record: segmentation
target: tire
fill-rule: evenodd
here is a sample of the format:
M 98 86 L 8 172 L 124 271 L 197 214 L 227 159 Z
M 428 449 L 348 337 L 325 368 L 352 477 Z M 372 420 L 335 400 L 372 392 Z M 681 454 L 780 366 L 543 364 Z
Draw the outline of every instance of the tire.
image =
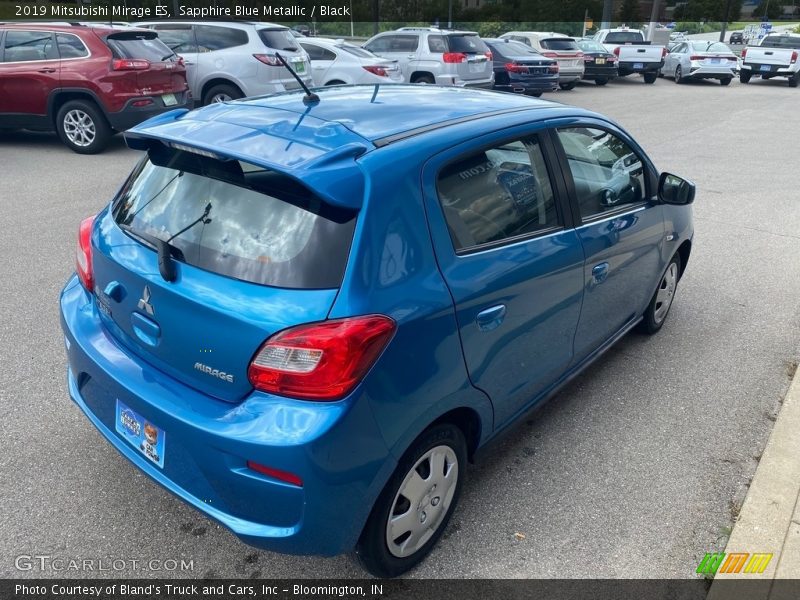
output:
M 656 333 L 660 330 L 667 318 L 677 290 L 677 286 L 681 272 L 681 263 L 680 256 L 677 252 L 672 258 L 666 269 L 652 298 L 646 309 L 639 327 L 642 332 L 651 335 Z
M 435 81 L 432 75 L 426 74 L 422 74 L 415 77 L 411 83 L 428 84 L 434 84 Z
M 720 84 L 723 86 L 726 86 L 730 84 L 732 80 L 732 78 L 728 77 L 729 78 L 724 78 L 720 80 Z
M 657 78 L 657 73 L 655 72 L 651 72 L 653 73 L 644 73 L 643 76 L 645 85 L 646 84 L 652 84 L 656 82 Z
M 567 91 L 574 89 L 576 86 L 576 82 L 571 82 L 563 84 L 559 84 L 559 88 L 562 90 Z
M 798 72 L 794 76 L 789 78 L 788 83 L 789 87 L 797 88 L 800 83 L 800 72 Z
M 203 104 L 206 105 L 216 102 L 220 102 L 240 99 L 243 97 L 243 93 L 236 87 L 230 84 L 219 84 L 211 87 L 203 96 Z
M 105 149 L 113 133 L 111 128 L 101 111 L 93 102 L 84 100 L 74 100 L 65 103 L 59 110 L 56 116 L 56 130 L 63 143 L 74 152 L 81 154 L 96 154 Z
M 684 81 L 682 75 L 682 69 L 680 65 L 679 64 L 676 68 L 674 76 L 674 80 L 676 84 L 680 84 L 685 82 Z
M 420 435 L 403 457 L 375 503 L 356 547 L 356 558 L 368 572 L 377 577 L 395 577 L 411 569 L 424 559 L 442 535 L 455 509 L 463 486 L 467 456 L 466 442 L 460 429 L 453 424 L 445 423 L 431 427 Z M 447 468 L 447 475 L 438 476 L 431 469 L 433 455 L 441 459 L 442 473 Z M 390 517 L 399 511 L 399 515 L 409 515 L 410 519 L 405 522 L 396 516 L 397 525 L 393 534 L 389 526 Z M 435 530 L 426 529 L 421 525 L 429 519 L 436 522 Z M 415 498 L 406 497 L 403 492 L 414 492 Z M 455 477 L 448 481 L 445 477 Z
M 598 86 L 603 86 L 607 84 L 609 80 L 605 78 L 599 78 L 595 80 L 595 84 Z
M 541 92 L 533 92 L 528 95 L 530 95 L 534 97 L 539 98 L 541 97 L 543 93 Z
M 746 71 L 742 70 L 739 75 L 740 82 L 744 84 L 746 84 L 750 81 L 751 77 L 751 73 Z
M 325 83 L 326 88 L 328 86 L 346 85 L 347 84 L 343 81 L 339 80 L 332 80 Z

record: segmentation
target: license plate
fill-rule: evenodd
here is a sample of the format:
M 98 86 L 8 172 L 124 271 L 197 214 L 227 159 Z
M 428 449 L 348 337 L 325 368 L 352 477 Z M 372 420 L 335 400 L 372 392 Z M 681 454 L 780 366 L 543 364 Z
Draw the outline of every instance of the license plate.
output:
M 484 71 L 484 63 L 471 62 L 470 64 L 469 62 L 469 72 L 472 73 L 479 73 Z
M 760 67 L 760 71 L 768 72 L 771 70 L 771 66 L 769 65 L 761 65 Z
M 165 94 L 161 96 L 163 102 L 165 106 L 172 106 L 177 105 L 178 101 L 175 95 L 173 94 Z
M 722 62 L 721 59 L 715 58 L 714 59 L 710 59 L 710 63 L 713 64 L 719 64 Z
M 634 63 L 633 68 L 634 69 L 643 69 L 644 66 L 643 63 Z
M 135 411 L 127 406 L 117 398 L 116 405 L 116 431 L 151 462 L 162 468 L 164 464 L 165 440 L 165 432 L 145 419 Z
M 603 65 L 606 63 L 606 59 L 604 58 L 597 58 L 596 57 L 595 62 L 597 65 Z
M 301 74 L 305 73 L 305 61 L 299 60 L 294 63 L 294 69 L 296 73 Z

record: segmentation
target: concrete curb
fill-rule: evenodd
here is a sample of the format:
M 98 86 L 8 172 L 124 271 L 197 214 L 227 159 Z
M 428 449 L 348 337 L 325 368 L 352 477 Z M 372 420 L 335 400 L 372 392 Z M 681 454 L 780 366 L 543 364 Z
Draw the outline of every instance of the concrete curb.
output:
M 725 549 L 725 553 L 772 553 L 773 557 L 764 572 L 759 574 L 741 572 L 737 574 L 717 573 L 714 580 L 745 579 L 749 580 L 800 579 L 800 369 L 797 369 L 780 411 L 739 515 Z M 764 600 L 777 600 L 783 597 L 770 584 L 758 587 Z M 721 600 L 724 596 L 723 588 L 729 591 L 730 587 L 712 585 L 706 600 Z

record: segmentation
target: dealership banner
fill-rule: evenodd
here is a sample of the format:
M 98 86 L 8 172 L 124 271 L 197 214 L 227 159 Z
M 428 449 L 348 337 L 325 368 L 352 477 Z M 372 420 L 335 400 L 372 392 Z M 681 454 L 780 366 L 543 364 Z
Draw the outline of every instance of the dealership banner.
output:
M 119 580 L 98 578 L 93 579 L 0 580 L 0 597 L 4 600 L 89 600 L 223 600 L 242 599 L 265 600 L 331 599 L 352 600 L 360 599 L 481 600 L 531 599 L 586 600 L 703 600 L 706 596 L 713 580 L 706 578 L 675 580 L 598 580 L 594 579 L 562 580 L 380 580 L 376 579 L 354 580 L 199 580 L 181 579 Z M 800 598 L 800 580 L 746 580 L 721 580 L 714 584 L 715 599 L 745 600 L 771 597 Z

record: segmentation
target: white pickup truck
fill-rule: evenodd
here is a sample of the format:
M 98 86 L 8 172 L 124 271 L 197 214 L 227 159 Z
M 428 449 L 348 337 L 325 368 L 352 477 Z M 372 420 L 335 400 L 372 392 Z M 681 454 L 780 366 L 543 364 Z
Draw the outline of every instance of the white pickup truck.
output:
M 742 63 L 740 73 L 740 83 L 748 83 L 752 77 L 759 76 L 763 79 L 769 79 L 775 77 L 787 77 L 790 87 L 797 87 L 800 83 L 800 34 L 782 33 L 771 33 L 764 36 L 758 46 L 748 46 L 741 52 Z
M 594 35 L 593 39 L 604 45 L 607 50 L 617 56 L 617 61 L 619 76 L 625 76 L 634 73 L 641 73 L 646 84 L 654 83 L 663 64 L 667 51 L 664 46 L 654 45 L 647 41 L 642 31 L 624 28 L 616 29 L 601 29 Z

